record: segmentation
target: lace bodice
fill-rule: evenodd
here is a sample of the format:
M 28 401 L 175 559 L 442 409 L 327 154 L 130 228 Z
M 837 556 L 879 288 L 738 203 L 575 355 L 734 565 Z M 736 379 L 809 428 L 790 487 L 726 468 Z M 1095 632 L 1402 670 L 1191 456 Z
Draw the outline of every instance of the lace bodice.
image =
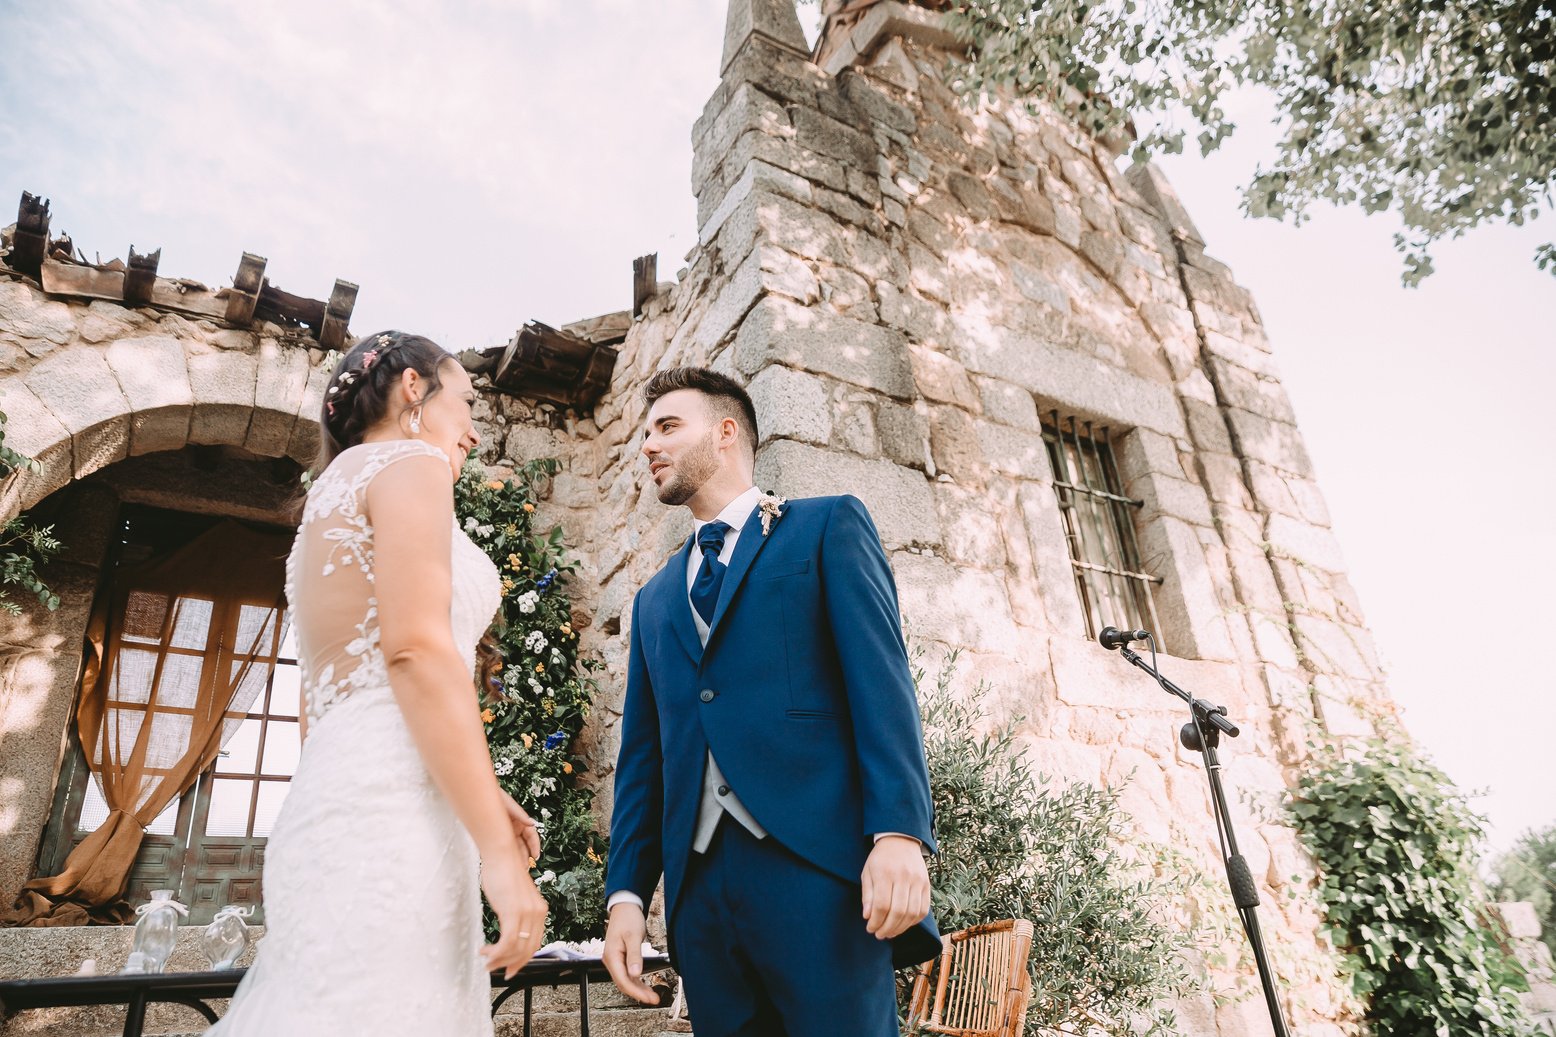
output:
M 286 568 L 286 591 L 298 637 L 298 659 L 308 720 L 319 721 L 332 706 L 350 694 L 376 689 L 388 692 L 387 669 L 379 641 L 377 600 L 374 591 L 374 533 L 366 507 L 366 491 L 373 478 L 393 463 L 416 455 L 448 460 L 440 449 L 415 439 L 358 444 L 342 452 L 314 482 L 307 495 L 303 516 Z M 500 604 L 500 580 L 494 564 L 454 523 L 453 528 L 451 622 L 454 639 L 473 671 L 476 646 Z

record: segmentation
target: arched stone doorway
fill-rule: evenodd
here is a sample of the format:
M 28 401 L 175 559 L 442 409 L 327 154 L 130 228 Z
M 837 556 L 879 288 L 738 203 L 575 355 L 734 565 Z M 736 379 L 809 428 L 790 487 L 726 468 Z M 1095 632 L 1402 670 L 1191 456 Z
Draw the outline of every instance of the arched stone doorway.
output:
M 71 305 L 79 327 L 71 345 L 50 349 L 34 364 L 0 378 L 0 410 L 7 414 L 6 445 L 40 462 L 41 471 L 18 470 L 0 486 L 0 522 L 27 510 L 36 522 L 54 525 L 63 551 L 39 573 L 61 599 L 53 613 L 33 601 L 19 601 L 23 612 L 0 623 L 0 825 L 0 901 L 8 905 L 23 883 L 39 871 L 41 846 L 69 791 L 59 779 L 75 748 L 69 732 L 81 681 L 84 641 L 94 602 L 105 590 L 125 542 L 126 516 L 134 511 L 141 527 L 160 521 L 182 522 L 190 530 L 224 517 L 271 529 L 289 529 L 301 469 L 317 451 L 316 413 L 327 374 L 318 345 L 300 336 L 232 331 L 167 319 L 155 324 L 127 310 L 113 312 L 127 333 L 82 343 L 80 329 L 94 317 Z

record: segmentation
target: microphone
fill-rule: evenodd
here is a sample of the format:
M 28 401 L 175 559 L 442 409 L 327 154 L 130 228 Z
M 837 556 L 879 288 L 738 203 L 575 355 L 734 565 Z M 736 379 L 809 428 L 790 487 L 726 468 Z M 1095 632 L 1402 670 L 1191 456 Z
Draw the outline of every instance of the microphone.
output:
M 1134 641 L 1145 640 L 1151 637 L 1150 632 L 1143 630 L 1128 630 L 1122 631 L 1112 626 L 1107 626 L 1099 634 L 1098 641 L 1103 647 L 1109 650 L 1115 650 Z

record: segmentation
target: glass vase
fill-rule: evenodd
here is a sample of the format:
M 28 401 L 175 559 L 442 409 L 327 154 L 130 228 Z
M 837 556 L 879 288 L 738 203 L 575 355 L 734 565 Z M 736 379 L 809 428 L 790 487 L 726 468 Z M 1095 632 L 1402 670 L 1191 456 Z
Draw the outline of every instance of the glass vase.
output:
M 244 919 L 252 914 L 253 906 L 226 905 L 217 912 L 213 920 L 204 930 L 201 941 L 202 948 L 214 969 L 221 970 L 232 968 L 247 949 L 250 934 Z
M 136 912 L 139 918 L 136 924 L 130 962 L 125 966 L 140 965 L 139 971 L 150 973 L 161 973 L 175 945 L 181 918 L 187 916 L 187 906 L 173 899 L 174 890 L 152 890 L 150 901 L 137 907 Z

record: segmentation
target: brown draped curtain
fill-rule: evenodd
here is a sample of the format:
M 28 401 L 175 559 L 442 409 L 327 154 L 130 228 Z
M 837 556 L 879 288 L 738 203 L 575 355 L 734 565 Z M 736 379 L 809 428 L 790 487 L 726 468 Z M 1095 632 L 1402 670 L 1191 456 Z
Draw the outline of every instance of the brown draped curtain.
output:
M 107 820 L 70 853 L 60 874 L 27 882 L 4 924 L 26 926 L 122 924 L 133 916 L 123 897 L 147 825 L 193 785 L 241 723 L 240 717 L 266 688 L 284 629 L 284 560 L 291 538 L 224 521 L 171 553 L 115 571 L 109 592 L 100 596 L 88 629 L 88 649 L 76 722 L 86 760 L 109 808 Z

